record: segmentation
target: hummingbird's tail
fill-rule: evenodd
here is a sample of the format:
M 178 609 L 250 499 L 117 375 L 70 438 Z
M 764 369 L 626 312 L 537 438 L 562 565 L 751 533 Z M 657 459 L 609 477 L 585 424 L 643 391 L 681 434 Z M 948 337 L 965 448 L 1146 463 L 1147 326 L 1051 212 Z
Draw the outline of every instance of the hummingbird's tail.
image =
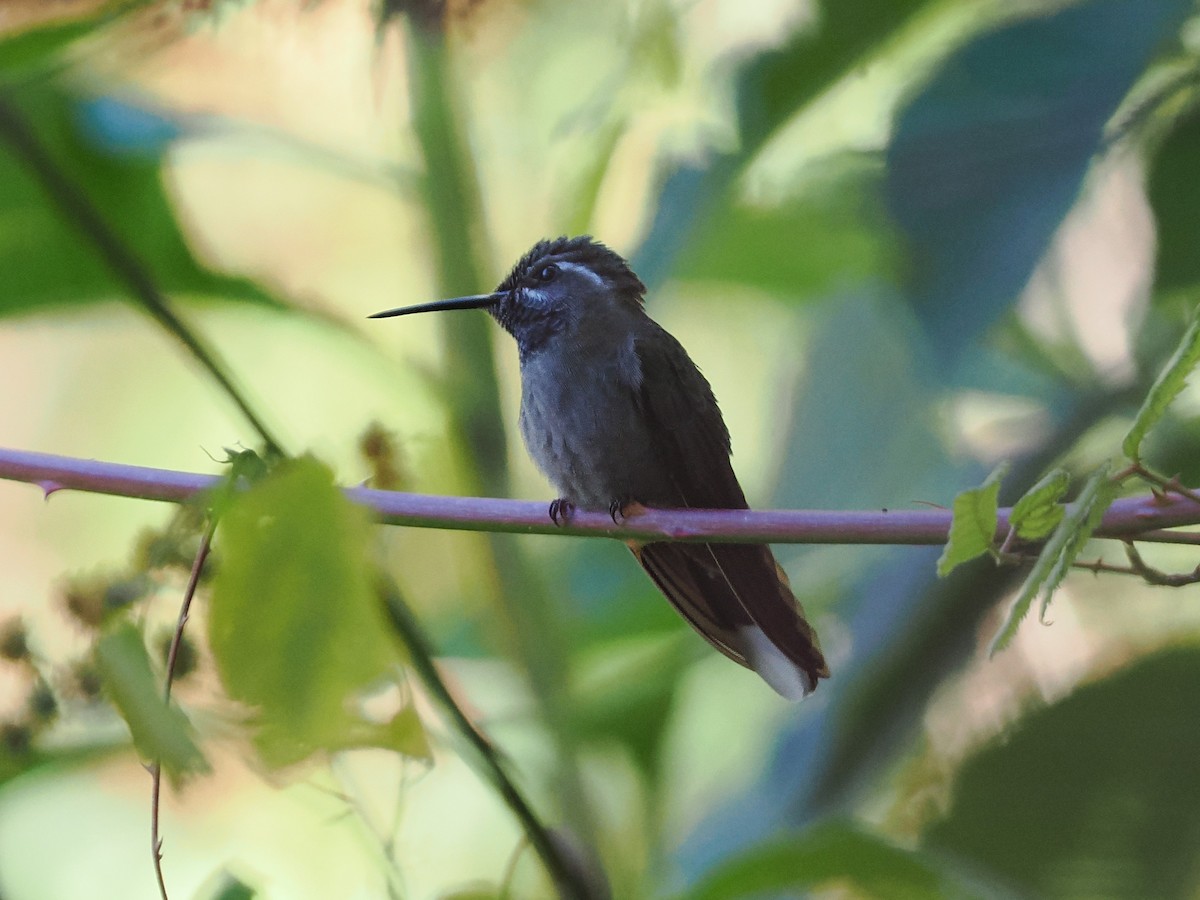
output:
M 630 544 L 636 558 L 668 599 L 695 630 L 726 656 L 758 673 L 778 694 L 797 701 L 815 690 L 818 679 L 830 676 L 815 634 L 769 548 L 762 545 L 665 543 Z

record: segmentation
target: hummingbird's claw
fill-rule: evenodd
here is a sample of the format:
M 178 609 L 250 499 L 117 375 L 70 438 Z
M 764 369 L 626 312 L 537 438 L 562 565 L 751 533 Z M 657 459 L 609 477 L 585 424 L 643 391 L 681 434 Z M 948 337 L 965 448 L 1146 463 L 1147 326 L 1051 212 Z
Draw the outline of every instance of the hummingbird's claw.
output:
M 626 509 L 633 501 L 621 499 L 616 499 L 611 502 L 608 509 L 611 518 L 614 524 L 619 525 L 623 524 L 626 518 Z
M 569 522 L 575 511 L 575 504 L 567 498 L 557 498 L 550 503 L 549 510 L 549 516 L 556 526 L 561 526 Z

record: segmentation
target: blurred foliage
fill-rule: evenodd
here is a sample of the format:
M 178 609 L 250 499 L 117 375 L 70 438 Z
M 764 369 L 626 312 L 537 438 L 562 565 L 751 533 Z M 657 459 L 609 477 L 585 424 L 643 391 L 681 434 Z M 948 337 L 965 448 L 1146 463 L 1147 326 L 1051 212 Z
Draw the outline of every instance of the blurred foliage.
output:
M 188 722 L 180 710 L 163 702 L 160 682 L 152 667 L 142 636 L 132 624 L 122 623 L 103 635 L 96 646 L 97 665 L 107 695 L 129 726 L 134 744 L 144 760 L 159 762 L 167 774 L 177 781 L 186 775 L 207 771 L 208 765 L 195 741 Z
M 222 681 L 232 697 L 256 710 L 256 744 L 265 763 L 277 768 L 297 763 L 316 751 L 380 745 L 415 757 L 429 754 L 420 723 L 408 707 L 377 724 L 355 713 L 348 705 L 351 697 L 384 681 L 396 662 L 371 581 L 371 565 L 364 551 L 369 527 L 365 514 L 343 497 L 333 484 L 331 471 L 309 457 L 283 464 L 274 474 L 235 500 L 221 522 L 222 564 L 213 584 L 209 640 Z
M 1194 5 L 1188 0 L 1095 0 L 1022 20 L 978 37 L 950 55 L 900 114 L 888 150 L 888 194 L 893 213 L 910 240 L 915 276 L 914 304 L 925 328 L 934 334 L 933 348 L 950 351 L 971 346 L 976 336 L 1003 315 L 1029 278 L 1066 213 L 1072 207 L 1109 121 L 1155 52 L 1172 39 Z M 953 341 L 937 340 L 942 333 L 955 334 Z
M 1062 581 L 1113 485 L 1087 476 L 1124 451 L 1195 483 L 1200 436 L 1185 383 L 1197 344 L 1179 342 L 1200 291 L 1194 5 L 1188 0 L 1100 0 L 1024 4 L 826 0 L 802 18 L 699 64 L 691 6 L 655 0 L 600 9 L 549 4 L 379 4 L 370 68 L 402 46 L 403 168 L 419 173 L 397 201 L 417 223 L 418 246 L 397 249 L 431 289 L 449 295 L 487 289 L 498 276 L 505 229 L 597 230 L 619 206 L 635 266 L 652 289 L 649 308 L 717 348 L 705 357 L 743 377 L 725 409 L 765 419 L 759 494 L 779 506 L 900 508 L 918 502 L 971 507 L 976 527 L 943 558 L 961 566 L 939 582 L 934 551 L 796 547 L 780 554 L 829 648 L 835 677 L 805 706 L 761 714 L 732 668 L 717 669 L 619 547 L 587 542 L 455 539 L 451 557 L 406 533 L 387 548 L 396 578 L 438 594 L 416 607 L 444 648 L 467 649 L 487 674 L 433 690 L 440 709 L 465 709 L 486 735 L 448 714 L 451 735 L 425 732 L 389 632 L 400 627 L 379 608 L 373 529 L 335 490 L 333 472 L 309 456 L 284 462 L 247 492 L 224 497 L 198 673 L 213 661 L 227 697 L 245 706 L 258 762 L 274 768 L 363 746 L 426 760 L 446 745 L 484 758 L 486 783 L 503 794 L 509 767 L 563 847 L 578 845 L 581 871 L 597 850 L 618 896 L 792 896 L 817 889 L 874 897 L 1194 896 L 1200 774 L 1184 763 L 1200 739 L 1186 704 L 1197 665 L 1195 620 L 1166 619 L 1150 637 L 1126 637 L 1128 622 L 1069 577 L 1075 609 L 1088 605 L 1087 660 L 1055 695 L 1036 641 L 986 661 L 986 639 L 1017 575 L 990 562 L 996 506 L 1022 500 L 1023 537 L 1054 532 L 1002 635 L 1021 641 L 1020 613 Z M 222 266 L 168 181 L 172 153 L 203 137 L 165 103 L 136 103 L 100 64 L 168 4 L 107 5 L 0 34 L 0 100 L 15 112 L 0 125 L 0 315 L 25 317 L 110 302 L 131 292 L 14 149 L 22 122 L 46 148 L 50 163 L 171 299 L 233 305 L 268 316 L 302 306 Z M 35 716 L 72 717 L 103 688 L 128 721 L 138 752 L 187 772 L 224 728 L 195 715 L 195 735 L 161 698 L 145 638 L 155 597 L 195 554 L 195 512 L 138 542 L 133 571 L 74 592 L 74 610 L 99 637 L 98 666 L 75 663 L 75 698 L 13 650 L 0 663 L 23 672 L 31 702 L 4 721 L 0 782 L 93 760 L 112 745 L 100 737 L 58 749 Z M 422 489 L 429 468 L 464 492 L 507 493 L 513 480 L 502 413 L 505 379 L 485 317 L 438 322 L 439 373 L 423 372 L 447 422 L 430 465 L 403 420 L 362 429 L 367 472 L 378 484 Z M 1028 285 L 1120 256 L 1111 245 L 1074 259 L 1064 235 L 1115 166 L 1130 162 L 1157 235 L 1152 272 L 1121 302 L 1127 365 L 1112 369 L 1085 339 L 1094 312 L 1062 279 L 1040 297 Z M 878 818 L 881 805 L 923 810 L 924 797 L 895 773 L 925 753 L 940 754 L 945 802 L 906 831 Z M 544 896 L 546 883 L 514 863 L 476 890 L 458 870 L 444 873 L 440 896 Z M 599 35 L 619 42 L 594 90 L 548 90 L 593 63 L 580 48 Z M 806 153 L 833 110 L 882 124 L 814 157 Z M 652 113 L 703 96 L 704 124 L 662 126 Z M 326 178 L 352 178 L 329 151 L 302 159 Z M 1069 517 L 1056 517 L 1068 480 L 1093 486 Z M 1019 699 L 1010 715 L 977 711 L 1006 688 Z M 762 353 L 734 361 L 735 325 Z M 230 876 L 210 896 L 248 896 L 253 890 Z M 407 864 L 387 835 L 380 868 Z M 531 164 L 523 134 L 551 136 Z M 510 44 L 521 83 L 501 83 Z M 366 713 L 375 692 L 392 704 L 382 719 Z M 1002 482 L 984 478 L 1002 456 L 1012 461 Z M 995 412 L 1004 400 L 1027 412 L 1010 422 Z M 411 662 L 432 680 L 440 671 L 425 656 Z M 935 731 L 948 707 L 960 730 Z M 1131 579 L 1129 607 L 1149 601 Z M 548 222 L 533 198 L 552 193 Z M 314 329 L 341 328 L 309 314 Z
M 38 81 L 7 93 L 70 182 L 83 186 L 115 234 L 148 267 L 163 292 L 274 304 L 263 290 L 247 280 L 215 274 L 197 262 L 162 183 L 162 145 L 140 145 L 135 152 L 123 152 L 99 142 L 96 133 L 89 133 L 85 114 L 87 100 L 62 82 L 48 84 Z M 127 287 L 83 237 L 76 222 L 50 203 L 19 157 L 7 152 L 0 156 L 0 266 L 9 273 L 0 286 L 0 313 L 7 315 L 66 305 L 94 304 L 127 295 Z
M 1196 888 L 1195 841 L 1200 825 L 1200 786 L 1185 750 L 1200 744 L 1200 721 L 1192 714 L 1190 692 L 1179 689 L 1200 677 L 1200 650 L 1182 646 L 1153 654 L 1097 682 L 1085 686 L 1058 702 L 1031 710 L 1002 737 L 981 749 L 961 766 L 951 807 L 927 829 L 922 846 L 978 862 L 1025 897 L 1194 897 Z
M 800 835 L 768 842 L 724 864 L 687 895 L 690 900 L 732 900 L 774 893 L 837 887 L 850 891 L 852 896 L 885 897 L 897 900 L 931 900 L 935 898 L 978 898 L 996 896 L 996 890 L 975 885 L 931 854 L 902 849 L 858 828 L 837 821 L 819 825 Z

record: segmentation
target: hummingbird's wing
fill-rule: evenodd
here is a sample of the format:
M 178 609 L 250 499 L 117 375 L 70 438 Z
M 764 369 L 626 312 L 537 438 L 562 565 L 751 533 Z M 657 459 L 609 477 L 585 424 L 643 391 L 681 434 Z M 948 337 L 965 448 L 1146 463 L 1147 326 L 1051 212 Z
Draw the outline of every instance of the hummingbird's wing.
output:
M 651 578 L 688 622 L 717 649 L 740 664 L 753 669 L 781 694 L 796 699 L 815 689 L 817 679 L 828 676 L 828 670 L 812 630 L 769 548 L 765 545 L 656 543 L 632 548 Z M 656 454 L 673 487 L 673 496 L 661 498 L 632 498 L 681 507 L 746 509 L 746 499 L 731 466 L 729 436 L 709 384 L 674 337 L 661 330 L 650 339 L 633 342 L 641 373 L 635 399 L 655 441 Z

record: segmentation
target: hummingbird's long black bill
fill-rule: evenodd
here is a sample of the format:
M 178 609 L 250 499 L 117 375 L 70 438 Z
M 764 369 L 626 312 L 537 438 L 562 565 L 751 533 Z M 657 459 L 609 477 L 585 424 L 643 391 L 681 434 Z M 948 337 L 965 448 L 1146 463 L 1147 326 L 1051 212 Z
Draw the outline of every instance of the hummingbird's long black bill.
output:
M 475 295 L 441 300 L 379 312 L 367 317 L 373 319 L 399 316 L 418 313 L 449 310 L 485 308 L 495 305 L 498 296 L 494 294 Z

